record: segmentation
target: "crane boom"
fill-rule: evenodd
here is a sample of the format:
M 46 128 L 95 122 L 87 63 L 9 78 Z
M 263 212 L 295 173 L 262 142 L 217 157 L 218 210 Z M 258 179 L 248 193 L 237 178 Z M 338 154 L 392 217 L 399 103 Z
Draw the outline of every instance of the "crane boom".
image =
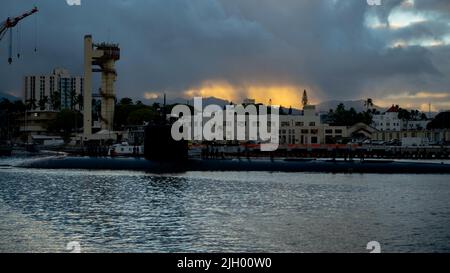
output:
M 38 12 L 38 8 L 34 7 L 33 9 L 27 12 L 26 12 L 19 16 L 11 18 L 8 17 L 5 21 L 0 24 L 0 41 L 2 40 L 9 28 L 11 34 L 10 41 L 10 49 L 12 46 L 12 28 L 13 28 L 22 20 L 29 16 L 30 16 L 35 13 Z M 10 51 L 9 62 L 10 63 L 12 62 L 11 53 Z

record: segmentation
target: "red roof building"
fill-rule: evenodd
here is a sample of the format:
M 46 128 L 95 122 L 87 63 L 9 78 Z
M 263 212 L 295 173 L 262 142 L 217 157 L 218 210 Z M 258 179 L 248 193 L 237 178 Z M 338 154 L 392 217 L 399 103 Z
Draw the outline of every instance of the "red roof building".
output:
M 399 108 L 401 108 L 397 105 L 392 105 L 391 108 L 390 108 L 385 112 L 390 113 L 394 113 L 392 112 L 397 113 L 399 112 Z

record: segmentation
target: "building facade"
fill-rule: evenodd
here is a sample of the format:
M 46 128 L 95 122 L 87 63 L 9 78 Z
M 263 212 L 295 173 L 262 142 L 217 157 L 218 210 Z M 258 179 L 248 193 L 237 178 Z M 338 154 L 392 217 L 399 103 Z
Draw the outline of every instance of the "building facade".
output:
M 332 126 L 322 122 L 320 117 L 314 105 L 306 105 L 301 114 L 278 115 L 279 120 L 270 120 L 271 116 L 270 113 L 266 119 L 267 125 L 266 129 L 271 132 L 276 127 L 279 132 L 279 145 L 306 145 L 335 144 L 341 142 L 348 135 L 346 126 Z M 245 113 L 245 118 L 241 120 L 234 115 L 234 120 L 224 120 L 223 124 L 219 124 L 215 130 L 221 133 L 219 139 L 212 140 L 218 143 L 237 143 L 260 142 L 254 138 L 259 138 L 259 131 L 261 124 L 258 110 L 256 110 L 258 106 L 267 107 L 260 104 L 254 104 L 254 100 L 246 99 L 241 106 Z M 192 119 L 192 130 L 191 134 L 194 139 L 199 141 L 203 139 L 202 134 L 202 127 L 198 130 L 194 130 L 193 127 L 199 127 L 199 121 Z M 251 111 L 247 107 L 254 105 L 256 113 L 252 120 L 246 111 Z M 209 117 L 200 117 L 203 127 L 211 118 Z M 245 140 L 237 139 L 238 131 L 245 135 Z M 274 125 L 277 121 L 278 126 Z
M 75 77 L 71 76 L 68 70 L 58 68 L 53 70 L 52 74 L 48 75 L 33 75 L 25 76 L 24 81 L 24 101 L 32 111 L 57 111 L 63 109 L 75 109 L 80 110 L 81 106 L 79 102 L 79 97 L 83 95 L 84 81 L 82 77 Z
M 399 140 L 402 146 L 418 146 L 439 145 L 443 145 L 450 142 L 450 129 L 435 129 L 429 130 L 423 129 L 425 130 L 412 130 L 390 131 L 378 131 L 373 134 L 373 140 L 387 142 L 393 140 Z
M 372 126 L 376 128 L 377 130 L 382 131 L 399 131 L 403 128 L 402 120 L 398 119 L 399 107 L 393 106 L 383 113 L 374 115 L 373 118 Z
M 391 106 L 386 112 L 379 114 L 373 115 L 373 121 L 372 126 L 378 130 L 383 132 L 384 131 L 392 131 L 397 132 L 405 130 L 422 130 L 426 129 L 428 124 L 431 121 L 426 119 L 414 120 L 403 120 L 399 118 L 399 113 L 400 109 L 399 106 L 395 106 Z
M 327 144 L 333 144 L 348 136 L 347 135 L 347 127 L 343 126 L 333 126 L 321 122 L 320 116 L 316 113 L 316 109 L 314 105 L 305 105 L 302 115 L 280 115 L 280 144 L 295 145 Z
M 47 134 L 47 127 L 48 123 L 56 118 L 58 112 L 52 111 L 27 111 L 24 116 L 20 116 L 17 121 L 20 125 L 20 132 L 29 135 L 30 137 L 33 135 L 43 135 Z

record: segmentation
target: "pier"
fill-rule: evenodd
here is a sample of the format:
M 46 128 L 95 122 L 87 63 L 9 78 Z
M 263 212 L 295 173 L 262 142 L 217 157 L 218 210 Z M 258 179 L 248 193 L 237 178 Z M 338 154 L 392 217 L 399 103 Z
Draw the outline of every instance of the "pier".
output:
M 350 159 L 409 159 L 424 159 L 428 160 L 433 159 L 440 160 L 450 159 L 450 146 L 430 146 L 412 147 L 390 146 L 371 146 L 347 144 L 342 144 L 338 145 L 281 145 L 277 151 L 271 152 L 262 152 L 257 145 L 226 146 L 220 145 L 200 145 L 195 148 L 201 150 L 201 157 L 205 159 L 242 158 L 333 158 Z

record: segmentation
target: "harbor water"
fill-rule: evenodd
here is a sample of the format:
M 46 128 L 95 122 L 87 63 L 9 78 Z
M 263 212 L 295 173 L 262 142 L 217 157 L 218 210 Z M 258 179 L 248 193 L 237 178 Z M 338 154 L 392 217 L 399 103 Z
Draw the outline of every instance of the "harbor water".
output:
M 14 166 L 27 158 L 1 158 L 0 166 L 0 252 L 67 252 L 66 247 L 69 242 L 78 241 L 83 252 L 367 252 L 366 245 L 372 240 L 380 243 L 382 252 L 450 252 L 450 175 L 354 174 L 241 172 L 190 172 L 179 174 L 156 175 L 138 171 L 122 171 L 50 170 L 19 168 Z

